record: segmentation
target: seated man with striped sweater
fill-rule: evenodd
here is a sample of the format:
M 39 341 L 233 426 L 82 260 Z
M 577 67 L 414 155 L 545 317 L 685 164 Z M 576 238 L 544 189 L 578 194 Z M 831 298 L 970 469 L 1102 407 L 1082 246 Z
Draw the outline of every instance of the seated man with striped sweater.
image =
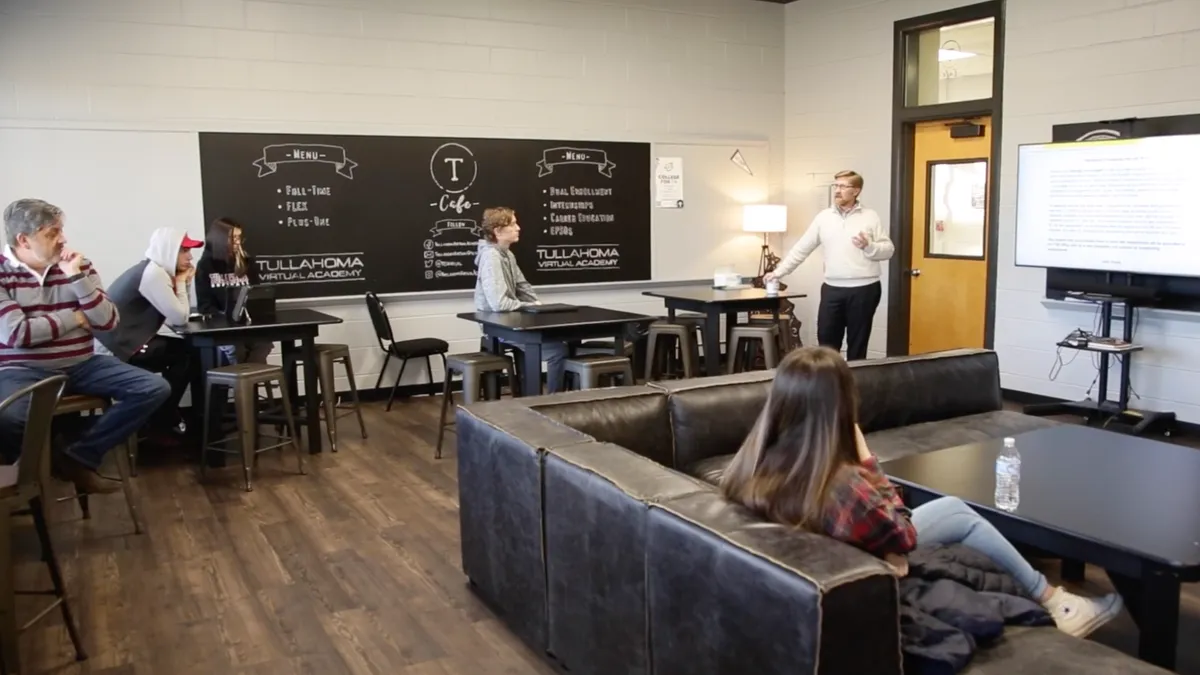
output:
M 7 242 L 0 257 L 0 401 L 26 386 L 58 373 L 69 377 L 64 394 L 92 395 L 113 399 L 113 405 L 73 443 L 55 451 L 55 464 L 61 476 L 73 482 L 81 492 L 104 493 L 119 490 L 120 484 L 97 474 L 106 453 L 135 433 L 168 397 L 172 390 L 163 378 L 108 355 L 93 353 L 93 333 L 112 330 L 119 321 L 118 312 L 106 295 L 93 265 L 80 254 L 66 248 L 61 208 L 37 199 L 21 199 L 10 204 L 3 213 Z M 0 412 L 0 449 L 7 463 L 16 461 L 28 405 L 27 398 Z

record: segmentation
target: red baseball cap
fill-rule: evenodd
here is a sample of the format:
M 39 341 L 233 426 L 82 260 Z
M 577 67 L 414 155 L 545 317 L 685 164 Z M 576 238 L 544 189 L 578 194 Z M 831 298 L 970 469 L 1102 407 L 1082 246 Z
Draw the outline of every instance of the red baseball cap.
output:
M 180 248 L 189 249 L 199 248 L 204 246 L 204 242 L 190 238 L 185 232 Z

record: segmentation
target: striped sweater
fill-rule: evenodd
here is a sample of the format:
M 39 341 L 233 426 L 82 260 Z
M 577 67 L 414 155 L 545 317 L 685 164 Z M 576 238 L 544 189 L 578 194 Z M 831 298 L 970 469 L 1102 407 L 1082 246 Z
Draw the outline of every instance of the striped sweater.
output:
M 0 365 L 25 365 L 53 370 L 65 368 L 82 362 L 93 355 L 93 332 L 111 331 L 118 323 L 118 311 L 103 290 L 101 281 L 90 261 L 85 260 L 78 275 L 68 278 L 57 265 L 51 267 L 41 279 L 17 259 L 9 247 L 5 247 L 0 258 Z M 75 310 L 83 313 L 91 327 L 90 331 L 77 325 Z

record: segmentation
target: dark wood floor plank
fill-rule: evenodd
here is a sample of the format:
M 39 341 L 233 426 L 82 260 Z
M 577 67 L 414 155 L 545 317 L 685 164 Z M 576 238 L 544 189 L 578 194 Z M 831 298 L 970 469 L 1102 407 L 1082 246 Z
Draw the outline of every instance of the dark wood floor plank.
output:
M 314 545 L 308 541 L 302 526 L 288 522 L 262 526 L 263 533 L 291 578 L 299 585 L 303 587 L 330 613 L 356 608 L 354 601 L 341 587 Z
M 187 459 L 146 455 L 136 484 L 147 533 L 135 536 L 121 495 L 92 497 L 92 519 L 84 521 L 74 500 L 50 505 L 52 532 L 90 659 L 78 665 L 57 612 L 22 635 L 24 673 L 35 675 L 467 675 L 556 675 L 557 671 L 518 639 L 471 593 L 461 572 L 454 432 L 447 431 L 443 459 L 434 459 L 440 397 L 397 401 L 389 413 L 377 402 L 364 407 L 371 439 L 362 441 L 352 417 L 340 420 L 339 452 L 306 457 L 309 474 L 297 475 L 292 452 L 262 454 L 252 492 L 244 492 L 239 463 L 210 472 L 204 483 Z M 36 538 L 26 518 L 13 529 L 18 588 L 46 588 L 49 578 L 38 558 Z M 1183 590 L 1179 673 L 1200 675 L 1200 643 L 1185 638 L 1200 631 L 1200 589 L 1189 585 Z M 1091 637 L 1132 654 L 1137 648 L 1137 629 L 1126 613 Z M 1084 592 L 1104 593 L 1111 587 L 1102 571 L 1088 567 Z M 42 598 L 19 598 L 19 617 L 33 616 Z M 1038 564 L 1056 581 L 1056 562 Z

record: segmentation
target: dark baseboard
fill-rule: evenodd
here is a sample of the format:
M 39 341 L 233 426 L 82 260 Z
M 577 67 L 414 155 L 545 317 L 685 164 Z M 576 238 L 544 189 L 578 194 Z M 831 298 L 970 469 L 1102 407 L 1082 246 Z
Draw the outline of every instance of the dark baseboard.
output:
M 395 399 L 400 400 L 404 398 L 419 396 L 439 396 L 443 393 L 444 382 L 437 382 L 433 384 L 427 382 L 402 385 L 396 389 Z M 391 387 L 385 384 L 379 388 L 365 388 L 357 390 L 361 401 L 386 401 L 391 394 Z M 451 384 L 451 392 L 462 392 L 462 379 L 454 379 Z M 501 388 L 508 386 L 507 378 L 501 376 L 500 383 Z M 338 391 L 339 395 L 344 397 L 349 391 Z M 543 373 L 543 383 L 546 377 Z
M 398 387 L 395 394 L 396 401 L 411 397 L 424 396 L 438 396 L 442 394 L 444 384 L 440 381 L 433 384 L 425 383 L 406 384 Z M 386 401 L 391 394 L 391 386 L 382 386 L 378 388 L 359 388 L 358 394 L 361 401 L 366 402 Z M 462 384 L 461 379 L 454 379 L 451 384 L 451 392 L 462 392 Z M 337 393 L 344 402 L 349 393 L 349 389 L 339 389 Z M 506 388 L 507 382 L 502 379 L 501 386 Z M 190 405 L 181 407 L 190 409 Z M 301 401 L 305 398 L 301 396 Z
M 1063 402 L 1065 400 L 1038 394 L 1007 389 L 1001 389 L 1003 400 L 1024 405 L 1029 404 L 1054 403 Z
M 443 389 L 443 383 L 436 383 L 432 385 L 427 383 L 422 383 L 401 385 L 396 390 L 395 396 L 396 400 L 410 397 L 440 395 Z M 378 388 L 359 388 L 358 393 L 361 401 L 386 401 L 391 394 L 391 386 L 382 386 Z M 451 385 L 451 390 L 455 392 L 461 391 L 462 383 L 460 379 L 455 379 Z M 348 395 L 348 390 L 337 392 L 343 396 Z
M 1039 394 L 1006 389 L 1002 389 L 1002 396 L 1004 400 L 1023 405 L 1063 403 L 1068 400 Z M 1174 430 L 1173 435 L 1177 436 L 1184 435 L 1191 437 L 1200 436 L 1200 424 L 1178 420 L 1174 421 Z

